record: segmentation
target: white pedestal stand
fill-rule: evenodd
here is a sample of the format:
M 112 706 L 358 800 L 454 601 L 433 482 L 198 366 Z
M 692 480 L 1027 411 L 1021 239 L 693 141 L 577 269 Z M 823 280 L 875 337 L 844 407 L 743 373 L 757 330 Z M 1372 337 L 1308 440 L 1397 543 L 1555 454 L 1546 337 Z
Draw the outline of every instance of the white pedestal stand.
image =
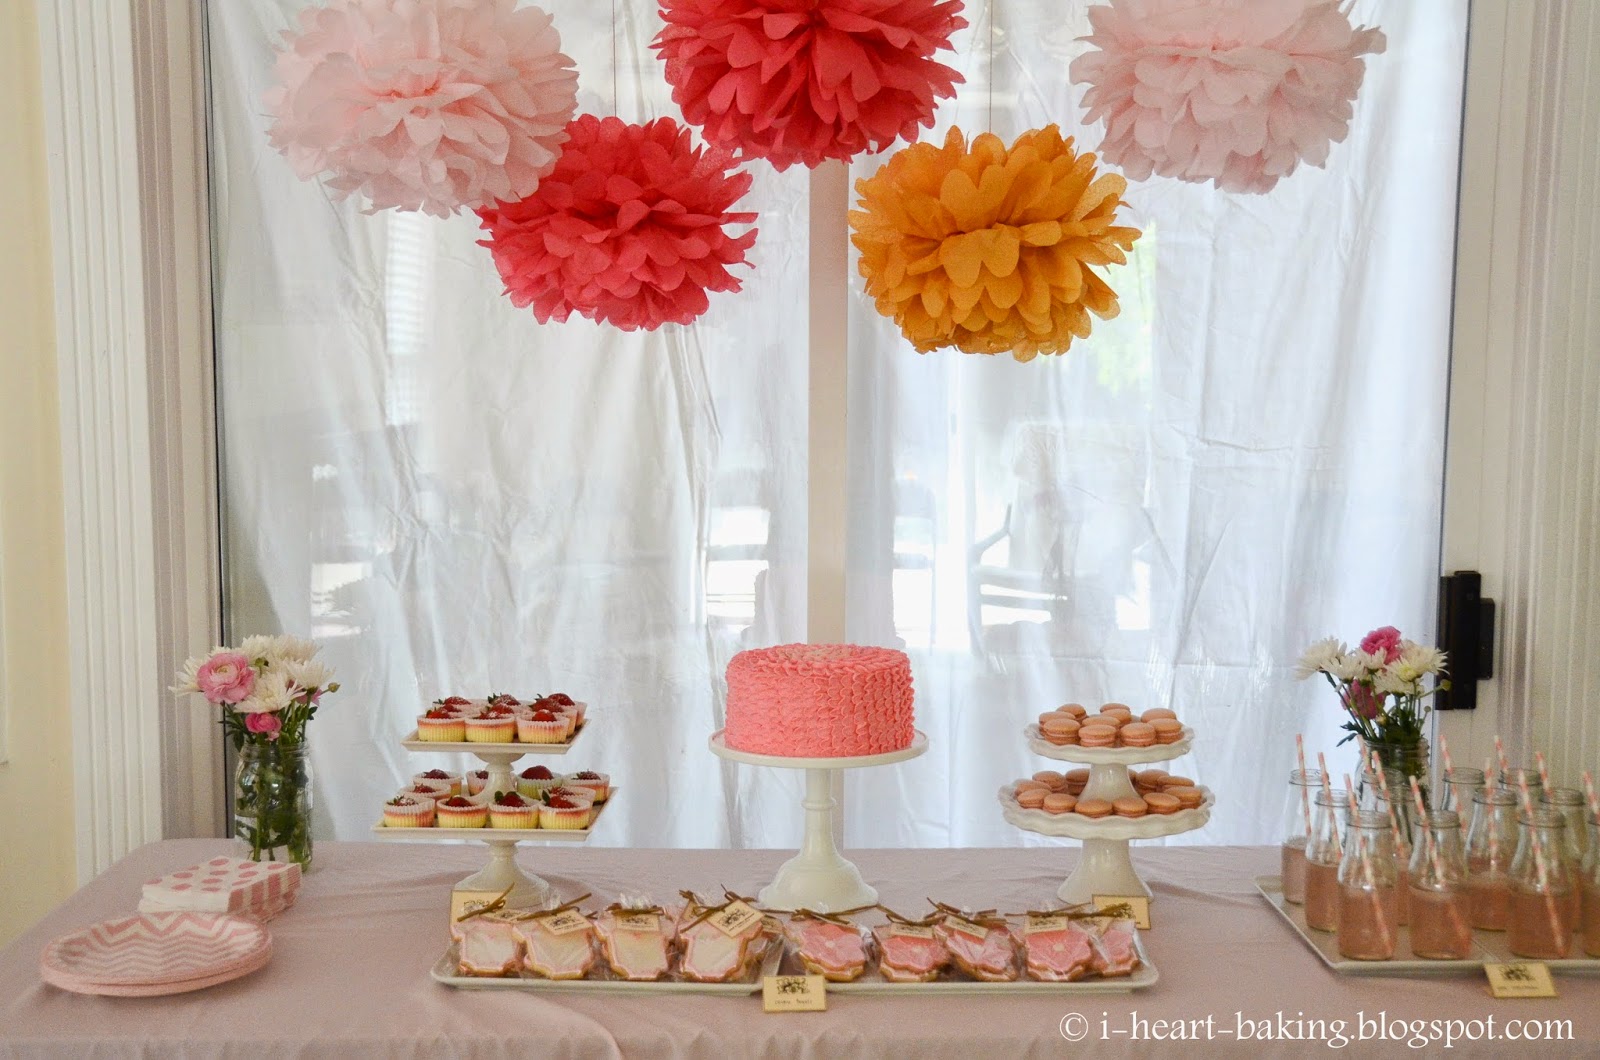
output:
M 870 756 L 827 758 L 798 758 L 752 754 L 726 747 L 720 730 L 711 736 L 710 749 L 722 758 L 747 764 L 806 770 L 806 792 L 802 802 L 804 813 L 804 837 L 798 854 L 780 867 L 773 881 L 759 892 L 758 900 L 766 908 L 789 910 L 804 908 L 820 912 L 838 911 L 876 903 L 877 891 L 865 882 L 857 868 L 840 854 L 833 837 L 832 812 L 834 808 L 833 781 L 837 770 L 892 764 L 918 757 L 927 750 L 926 735 L 916 731 L 912 744 L 903 750 Z
M 1151 896 L 1152 892 L 1134 870 L 1129 854 L 1129 840 L 1158 838 L 1195 830 L 1207 823 L 1215 797 L 1204 788 L 1205 800 L 1200 807 L 1165 815 L 1149 814 L 1140 818 L 1107 817 L 1094 820 L 1075 813 L 1052 814 L 1019 806 L 1010 785 L 999 792 L 1004 818 L 1017 827 L 1040 834 L 1081 839 L 1084 851 L 1075 869 L 1058 890 L 1058 896 L 1068 904 L 1089 903 L 1095 895 Z M 1045 758 L 1089 765 L 1090 776 L 1082 797 L 1109 800 L 1136 795 L 1128 775 L 1128 766 L 1166 761 L 1186 755 L 1192 746 L 1193 730 L 1185 728 L 1180 742 L 1143 748 L 1085 748 L 1075 745 L 1057 746 L 1042 740 L 1036 726 L 1028 726 L 1029 748 Z

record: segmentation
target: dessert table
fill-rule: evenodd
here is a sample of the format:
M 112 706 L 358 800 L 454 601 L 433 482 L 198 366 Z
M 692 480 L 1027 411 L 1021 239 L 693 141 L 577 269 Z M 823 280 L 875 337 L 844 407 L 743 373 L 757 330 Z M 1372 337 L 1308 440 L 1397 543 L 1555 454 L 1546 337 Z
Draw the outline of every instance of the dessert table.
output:
M 483 859 L 478 847 L 320 843 L 297 906 L 270 923 L 275 952 L 265 969 L 219 987 L 163 998 L 108 998 L 69 994 L 39 981 L 37 956 L 48 941 L 68 931 L 135 909 L 144 880 L 237 848 L 224 840 L 170 840 L 141 847 L 74 895 L 0 954 L 0 1056 L 489 1057 L 995 1057 L 1064 1055 L 1084 1048 L 1151 1057 L 1225 1054 L 1297 1057 L 1326 1048 L 1304 1020 L 1342 1021 L 1354 1055 L 1418 1055 L 1417 1041 L 1373 1039 L 1379 1018 L 1392 1037 L 1404 1020 L 1437 1037 L 1453 1019 L 1504 1035 L 1508 1021 L 1570 1020 L 1569 1041 L 1456 1041 L 1455 1055 L 1593 1056 L 1600 1052 L 1600 978 L 1558 978 L 1558 1000 L 1491 1000 L 1482 977 L 1419 979 L 1339 977 L 1327 971 L 1254 890 L 1253 876 L 1277 872 L 1277 849 L 1175 847 L 1135 850 L 1133 860 L 1156 896 L 1147 949 L 1161 979 L 1150 989 L 1132 994 L 974 997 L 830 995 L 826 1013 L 764 1014 L 758 997 L 546 995 L 517 991 L 458 991 L 431 981 L 428 971 L 446 948 L 449 888 Z M 1052 899 L 1075 849 L 852 851 L 852 857 L 888 905 L 920 915 L 926 898 L 1011 911 L 1040 907 Z M 598 905 L 625 891 L 667 899 L 686 887 L 713 894 L 723 885 L 747 892 L 771 877 L 786 851 L 588 849 L 538 851 L 539 871 L 565 894 L 593 891 Z M 1261 1031 L 1301 1034 L 1301 1040 L 1260 1040 Z

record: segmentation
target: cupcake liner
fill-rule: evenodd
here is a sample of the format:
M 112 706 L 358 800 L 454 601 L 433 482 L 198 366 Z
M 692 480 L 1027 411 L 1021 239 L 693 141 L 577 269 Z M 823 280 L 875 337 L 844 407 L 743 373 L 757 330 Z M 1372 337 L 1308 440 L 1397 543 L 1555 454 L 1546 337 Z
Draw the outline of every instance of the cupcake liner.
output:
M 528 719 L 518 719 L 516 726 L 516 736 L 522 742 L 533 744 L 557 744 L 565 742 L 567 734 L 567 724 L 563 719 L 552 722 L 539 722 Z

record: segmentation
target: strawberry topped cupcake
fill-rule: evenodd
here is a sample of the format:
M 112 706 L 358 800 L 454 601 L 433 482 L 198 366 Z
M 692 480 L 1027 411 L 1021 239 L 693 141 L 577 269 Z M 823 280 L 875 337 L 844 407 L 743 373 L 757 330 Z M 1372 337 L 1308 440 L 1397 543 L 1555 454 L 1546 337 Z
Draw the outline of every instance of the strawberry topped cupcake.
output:
M 419 740 L 435 742 L 460 742 L 465 740 L 466 721 L 462 714 L 447 707 L 434 707 L 418 718 L 417 725 L 417 735 Z
M 485 828 L 488 823 L 489 812 L 486 800 L 457 795 L 435 803 L 435 810 L 438 826 L 442 828 Z
M 573 715 L 575 722 L 575 727 L 582 725 L 585 717 L 586 703 L 576 701 L 569 695 L 563 692 L 557 692 L 545 697 L 556 706 Z
M 516 733 L 517 721 L 513 707 L 507 704 L 491 704 L 481 715 L 466 719 L 466 738 L 467 742 L 486 743 L 513 743 Z
M 564 742 L 568 733 L 568 722 L 565 716 L 550 710 L 535 709 L 530 715 L 516 719 L 516 730 L 518 739 L 525 743 L 538 744 L 558 744 Z
M 416 775 L 412 778 L 412 785 L 422 784 L 432 788 L 437 792 L 449 795 L 456 795 L 461 794 L 463 787 L 461 774 L 450 773 L 444 770 L 435 768 Z
M 475 796 L 483 792 L 487 786 L 489 774 L 487 769 L 479 769 L 465 774 L 465 780 L 468 796 Z
M 454 794 L 447 789 L 442 790 L 430 782 L 417 782 L 398 792 L 396 797 L 408 797 L 416 799 L 424 799 L 430 802 L 434 802 Z
M 547 766 L 537 765 L 524 770 L 517 777 L 517 789 L 519 793 L 534 798 L 542 798 L 546 792 L 562 784 L 562 777 L 554 773 Z
M 585 790 L 591 792 L 596 804 L 604 803 L 609 795 L 609 779 L 607 775 L 588 770 L 568 775 L 565 779 L 564 786 L 581 791 Z
M 435 822 L 435 803 L 430 799 L 402 794 L 384 804 L 384 826 L 390 828 L 411 828 L 432 827 Z
M 567 786 L 564 784 L 548 790 L 544 795 L 544 800 L 547 804 L 552 800 L 566 801 L 581 804 L 585 810 L 585 823 L 581 827 L 588 827 L 596 817 L 595 802 L 591 791 Z
M 541 805 L 538 801 L 522 796 L 515 792 L 505 792 L 494 796 L 493 802 L 488 807 L 491 828 L 505 828 L 528 829 L 540 827 Z
M 540 812 L 540 828 L 560 830 L 582 830 L 589 826 L 593 803 L 587 796 L 574 793 L 557 795 L 552 792 L 542 806 Z

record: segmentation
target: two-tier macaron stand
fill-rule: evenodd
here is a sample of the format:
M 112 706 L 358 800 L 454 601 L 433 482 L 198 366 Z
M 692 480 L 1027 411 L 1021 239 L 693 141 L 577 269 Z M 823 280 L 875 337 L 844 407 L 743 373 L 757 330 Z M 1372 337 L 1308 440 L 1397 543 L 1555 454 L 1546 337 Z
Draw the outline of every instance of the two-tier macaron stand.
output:
M 1020 806 L 1010 785 L 999 792 L 1004 818 L 1018 828 L 1039 834 L 1081 840 L 1084 849 L 1077 865 L 1058 890 L 1058 896 L 1068 904 L 1088 903 L 1096 896 L 1151 896 L 1151 891 L 1134 870 L 1129 853 L 1129 841 L 1155 839 L 1192 831 L 1207 824 L 1215 797 L 1204 787 L 1202 806 L 1169 814 L 1150 814 L 1137 818 L 1116 817 L 1092 818 L 1072 812 L 1056 814 Z M 1129 766 L 1164 762 L 1184 756 L 1191 749 L 1194 733 L 1186 726 L 1179 742 L 1142 747 L 1088 747 L 1048 743 L 1035 723 L 1026 729 L 1030 750 L 1046 758 L 1089 766 L 1090 776 L 1081 798 L 1111 801 L 1136 795 L 1129 777 Z
M 917 730 L 909 747 L 876 755 L 849 757 L 782 757 L 745 752 L 726 746 L 721 729 L 710 737 L 711 752 L 725 759 L 750 765 L 806 770 L 806 790 L 802 801 L 804 832 L 799 852 L 780 867 L 772 882 L 760 891 L 757 899 L 765 908 L 784 910 L 806 909 L 826 913 L 876 904 L 878 892 L 866 882 L 855 865 L 842 856 L 834 839 L 833 812 L 837 803 L 832 794 L 841 770 L 894 764 L 918 757 L 927 750 L 927 737 Z

